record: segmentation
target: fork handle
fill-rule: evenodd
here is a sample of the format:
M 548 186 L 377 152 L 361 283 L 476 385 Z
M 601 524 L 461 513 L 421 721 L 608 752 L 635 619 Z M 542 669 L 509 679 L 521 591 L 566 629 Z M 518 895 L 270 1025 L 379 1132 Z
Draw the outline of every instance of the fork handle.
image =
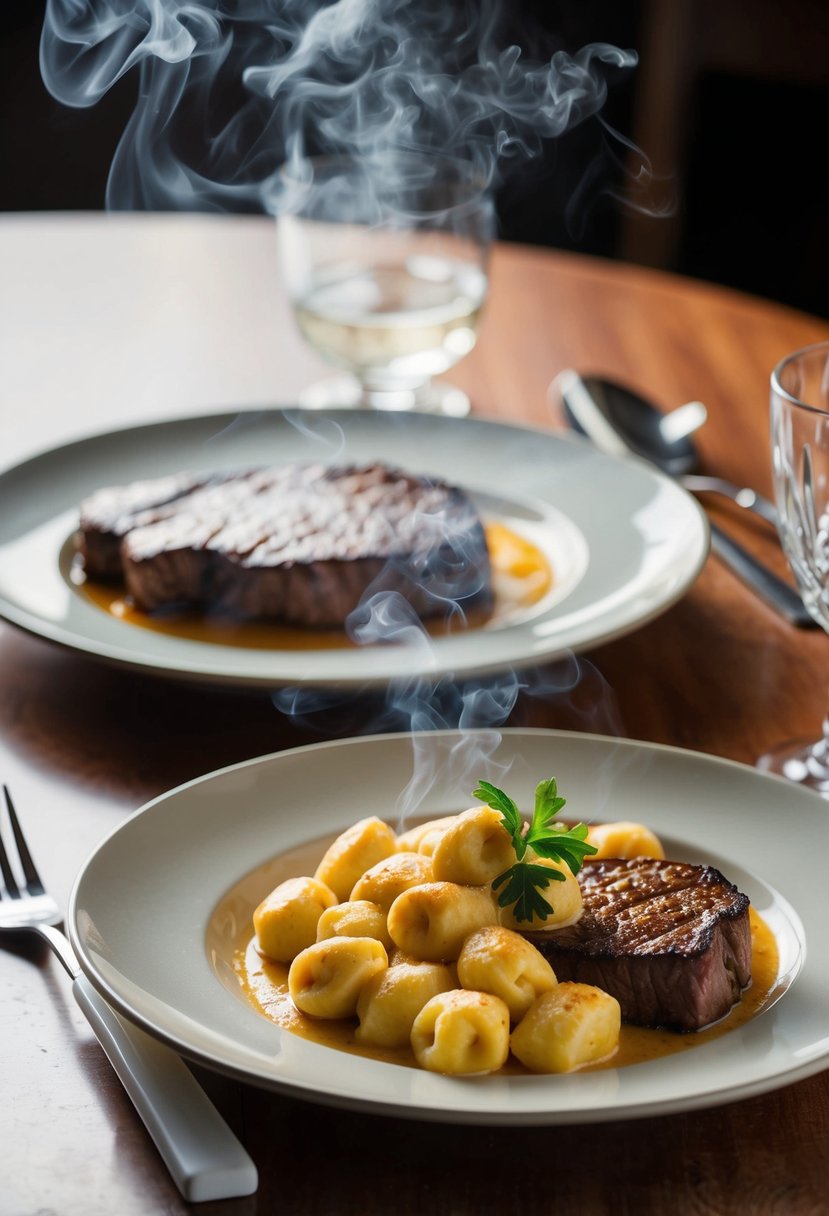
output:
M 73 993 L 148 1130 L 180 1192 L 187 1201 L 196 1202 L 246 1196 L 256 1192 L 258 1181 L 256 1166 L 181 1059 L 172 1050 L 117 1015 L 82 974 L 73 981 Z

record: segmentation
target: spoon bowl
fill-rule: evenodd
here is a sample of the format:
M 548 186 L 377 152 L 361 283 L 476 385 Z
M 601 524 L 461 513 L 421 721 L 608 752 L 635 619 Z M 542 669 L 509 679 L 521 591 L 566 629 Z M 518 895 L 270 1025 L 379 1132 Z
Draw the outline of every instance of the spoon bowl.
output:
M 621 437 L 627 450 L 655 464 L 671 476 L 680 477 L 699 468 L 699 456 L 691 435 L 707 420 L 707 410 L 700 401 L 690 402 L 667 414 L 663 413 L 648 400 L 621 384 L 597 376 L 582 376 L 570 371 L 561 374 L 554 383 L 561 396 L 568 423 L 578 431 L 586 435 L 587 428 L 582 421 L 585 409 L 599 413 L 615 434 Z
M 694 493 L 709 491 L 720 493 L 776 526 L 776 514 L 773 505 L 748 488 L 740 488 L 720 479 L 681 471 L 696 466 L 696 450 L 690 437 L 705 418 L 705 409 L 699 402 L 691 402 L 671 414 L 663 415 L 645 399 L 615 383 L 596 377 L 582 377 L 572 370 L 560 373 L 550 386 L 560 396 L 566 420 L 574 430 L 584 435 L 603 451 L 622 458 L 637 455 L 653 464 Z M 814 628 L 816 624 L 797 591 L 781 579 L 714 522 L 709 520 L 712 550 L 727 566 L 785 619 L 799 627 Z
M 557 375 L 551 387 L 560 397 L 566 419 L 572 429 L 597 441 L 597 436 L 603 449 L 619 455 L 634 454 L 648 461 L 679 481 L 692 493 L 719 493 L 776 527 L 775 506 L 749 487 L 739 487 L 721 478 L 698 474 L 699 454 L 692 436 L 707 419 L 706 407 L 700 401 L 691 401 L 665 414 L 649 400 L 625 386 L 602 377 L 581 375 L 570 369 Z

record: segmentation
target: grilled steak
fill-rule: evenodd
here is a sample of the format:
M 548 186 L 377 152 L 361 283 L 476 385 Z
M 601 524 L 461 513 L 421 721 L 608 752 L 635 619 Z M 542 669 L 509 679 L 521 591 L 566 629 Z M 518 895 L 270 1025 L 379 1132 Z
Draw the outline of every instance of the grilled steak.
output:
M 162 478 L 132 483 L 126 486 L 109 487 L 99 490 L 81 504 L 79 547 L 84 559 L 84 569 L 91 579 L 122 579 L 121 542 L 131 529 L 165 518 L 176 510 L 176 504 L 207 483 L 208 479 L 182 473 Z
M 714 868 L 646 858 L 587 860 L 579 876 L 585 908 L 577 924 L 555 931 L 526 934 L 551 963 L 558 979 L 595 984 L 618 999 L 624 1021 L 645 1026 L 661 1026 L 681 1031 L 695 1031 L 725 1015 L 752 977 L 748 900 Z
M 321 465 L 288 465 L 199 479 L 186 474 L 99 491 L 81 505 L 80 549 L 89 578 L 122 577 L 137 606 L 148 612 L 171 604 L 197 606 L 246 619 L 270 619 L 311 627 L 340 627 L 370 594 L 394 591 L 403 594 L 422 618 L 450 613 L 456 604 L 486 603 L 491 595 L 489 561 L 483 527 L 469 498 L 460 489 L 377 464 L 329 469 Z

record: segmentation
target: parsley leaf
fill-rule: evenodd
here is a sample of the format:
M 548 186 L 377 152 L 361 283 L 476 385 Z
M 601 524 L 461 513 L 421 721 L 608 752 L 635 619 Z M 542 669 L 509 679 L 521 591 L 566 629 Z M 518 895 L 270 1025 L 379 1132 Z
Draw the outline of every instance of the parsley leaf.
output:
M 559 795 L 555 778 L 548 778 L 536 786 L 534 809 L 529 828 L 525 833 L 525 823 L 514 801 L 499 788 L 486 781 L 480 781 L 472 795 L 501 813 L 501 824 L 510 836 L 517 862 L 492 882 L 493 891 L 504 888 L 497 897 L 501 907 L 514 906 L 515 921 L 545 920 L 555 910 L 541 893 L 554 881 L 565 881 L 565 875 L 556 869 L 524 860 L 529 847 L 537 857 L 563 862 L 574 876 L 579 870 L 586 856 L 598 852 L 595 847 L 587 843 L 587 826 L 581 822 L 571 829 L 553 820 L 567 801 Z
M 575 875 L 581 867 L 585 856 L 596 852 L 596 848 L 586 843 L 588 829 L 582 822 L 570 829 L 561 824 L 552 822 L 555 816 L 565 804 L 566 800 L 558 795 L 555 777 L 539 783 L 536 788 L 533 818 L 525 842 L 537 855 L 550 859 L 563 861 Z
M 499 886 L 507 884 L 497 899 L 500 906 L 507 907 L 514 904 L 514 914 L 517 921 L 531 921 L 536 918 L 542 920 L 553 912 L 553 906 L 539 893 L 553 881 L 564 881 L 564 875 L 553 869 L 528 862 L 519 861 L 494 880 L 492 884 L 493 890 L 497 891 Z
M 550 778 L 539 783 L 536 788 L 533 818 L 531 828 L 531 833 L 546 826 L 565 805 L 566 800 L 558 795 L 556 778 Z
M 585 857 L 596 853 L 597 849 L 586 842 L 587 826 L 579 823 L 575 828 L 567 829 L 558 828 L 530 842 L 532 848 L 538 856 L 564 862 L 575 876 L 580 869 Z

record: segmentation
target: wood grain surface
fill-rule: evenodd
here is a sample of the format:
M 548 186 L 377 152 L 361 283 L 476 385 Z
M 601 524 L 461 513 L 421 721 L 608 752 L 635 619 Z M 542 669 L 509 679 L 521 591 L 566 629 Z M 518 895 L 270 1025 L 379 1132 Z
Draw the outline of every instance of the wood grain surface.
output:
M 829 1077 L 826 1073 L 775 1093 L 712 1110 L 636 1122 L 544 1130 L 445 1127 L 331 1110 L 257 1090 L 199 1070 L 198 1075 L 257 1162 L 262 1185 L 251 1199 L 201 1205 L 205 1214 L 295 1213 L 310 1216 L 512 1213 L 655 1216 L 804 1216 L 829 1210 Z M 635 268 L 518 247 L 500 247 L 493 257 L 491 295 L 477 348 L 452 377 L 470 392 L 477 415 L 542 427 L 561 425 L 547 386 L 565 366 L 609 374 L 644 391 L 666 408 L 700 397 L 711 415 L 698 440 L 707 470 L 770 492 L 767 410 L 769 369 L 789 350 L 829 336 L 829 325 L 764 301 Z M 278 714 L 269 698 L 180 685 L 97 664 L 2 626 L 0 630 L 0 775 L 12 788 L 42 874 L 63 905 L 87 853 L 132 810 L 163 790 L 222 765 L 299 743 L 358 732 L 372 718 L 372 703 L 358 698 L 301 726 Z M 712 557 L 683 601 L 637 632 L 558 667 L 566 692 L 519 701 L 511 723 L 561 726 L 674 744 L 746 762 L 785 737 L 815 733 L 829 698 L 829 641 L 822 632 L 797 630 L 778 619 Z M 5 948 L 0 953 L 0 1213 L 6 1216 L 178 1213 L 187 1211 L 71 996 L 67 979 L 51 956 Z M 773 532 L 711 499 L 711 515 L 783 574 L 785 567 Z M 279 333 L 282 371 L 273 379 L 273 401 L 283 401 L 309 365 L 291 330 Z M 35 409 L 5 422 L 20 449 L 46 441 Z M 246 221 L 255 253 L 266 234 Z M 77 417 L 78 433 L 90 430 L 90 419 Z

